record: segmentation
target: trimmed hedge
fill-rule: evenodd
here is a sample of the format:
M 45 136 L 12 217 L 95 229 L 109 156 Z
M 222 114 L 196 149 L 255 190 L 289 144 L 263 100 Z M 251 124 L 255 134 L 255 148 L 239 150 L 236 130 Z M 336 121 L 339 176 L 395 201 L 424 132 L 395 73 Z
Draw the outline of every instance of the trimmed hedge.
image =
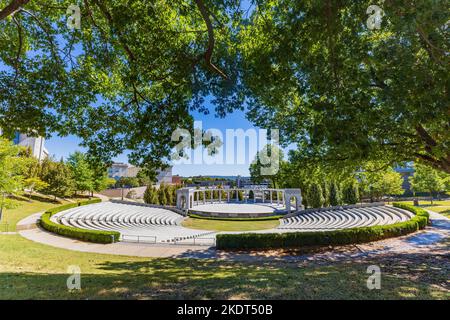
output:
M 211 217 L 203 216 L 196 214 L 189 214 L 188 216 L 192 218 L 198 219 L 211 220 L 232 221 L 260 221 L 277 220 L 281 219 L 284 215 L 269 216 L 263 217 L 258 217 L 252 218 L 248 217 L 244 218 L 233 217 L 227 218 L 229 217 Z
M 39 221 L 39 225 L 46 230 L 59 235 L 84 241 L 98 243 L 112 243 L 114 237 L 114 242 L 119 241 L 120 236 L 119 232 L 106 231 L 90 230 L 77 228 L 63 225 L 53 222 L 50 218 L 56 213 L 80 206 L 101 202 L 101 199 L 93 199 L 91 200 L 68 204 L 53 208 L 46 211 L 41 217 Z
M 416 215 L 407 221 L 389 225 L 364 227 L 327 231 L 307 232 L 267 233 L 219 234 L 216 238 L 216 245 L 217 249 L 264 249 L 287 248 L 296 248 L 308 246 L 318 246 L 341 245 L 355 244 L 380 240 L 388 238 L 406 235 L 417 231 L 424 228 L 428 224 L 429 216 L 425 210 L 404 204 L 394 203 L 394 206 L 413 212 Z

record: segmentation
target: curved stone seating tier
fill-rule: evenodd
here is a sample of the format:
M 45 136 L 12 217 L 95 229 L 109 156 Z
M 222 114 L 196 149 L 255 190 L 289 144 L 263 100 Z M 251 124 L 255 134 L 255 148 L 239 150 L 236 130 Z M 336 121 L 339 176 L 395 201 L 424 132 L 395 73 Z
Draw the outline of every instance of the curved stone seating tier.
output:
M 201 244 L 205 241 L 209 246 L 218 232 L 213 231 L 189 229 L 180 225 L 184 217 L 170 210 L 154 207 L 122 203 L 105 202 L 96 204 L 81 206 L 52 215 L 51 220 L 59 224 L 85 229 L 115 231 L 121 232 L 121 241 L 142 242 L 171 242 L 191 244 Z M 414 215 L 407 210 L 381 205 L 360 207 L 320 209 L 316 211 L 310 209 L 295 216 L 286 217 L 280 220 L 280 224 L 277 228 L 246 232 L 267 233 L 300 232 L 335 230 L 339 229 L 392 224 L 408 220 Z M 222 232 L 226 233 L 241 233 L 239 232 Z
M 117 231 L 121 233 L 122 239 L 132 241 L 139 239 L 145 243 L 145 239 L 153 239 L 149 242 L 181 242 L 196 238 L 215 235 L 215 232 L 202 230 L 189 229 L 181 226 L 181 221 L 185 218 L 174 212 L 166 209 L 108 202 L 82 206 L 58 213 L 51 217 L 54 222 L 83 229 Z
M 332 230 L 348 228 L 361 227 L 392 224 L 409 220 L 413 215 L 408 211 L 397 208 L 385 206 L 376 206 L 374 207 L 365 207 L 337 210 L 328 210 L 314 211 L 301 214 L 281 220 L 281 225 L 276 229 L 299 231 L 309 231 Z

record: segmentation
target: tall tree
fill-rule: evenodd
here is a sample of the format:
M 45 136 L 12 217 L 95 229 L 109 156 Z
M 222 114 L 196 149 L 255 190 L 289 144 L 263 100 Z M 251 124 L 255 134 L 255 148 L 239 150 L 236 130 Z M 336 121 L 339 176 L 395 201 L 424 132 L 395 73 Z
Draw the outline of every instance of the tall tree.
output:
M 10 208 L 15 205 L 13 201 L 7 197 L 10 195 L 20 193 L 23 183 L 23 175 L 22 175 L 25 165 L 23 159 L 18 156 L 20 149 L 18 146 L 13 145 L 10 141 L 0 138 L 0 222 L 1 220 L 4 208 Z
M 379 163 L 371 162 L 366 164 L 358 174 L 358 178 L 360 182 L 361 189 L 365 195 L 370 197 L 372 201 L 381 199 L 382 196 L 389 195 L 400 195 L 404 193 L 403 187 L 402 189 L 403 179 L 400 174 L 394 171 L 391 167 L 387 167 L 383 168 L 378 167 Z
M 329 194 L 330 200 L 330 205 L 333 206 L 337 206 L 342 204 L 342 194 L 339 186 L 337 182 L 333 180 L 330 185 L 330 196 Z
M 434 169 L 424 165 L 416 164 L 415 167 L 415 171 L 413 176 L 409 178 L 411 185 L 411 189 L 415 192 L 426 192 L 430 194 L 431 203 L 433 203 L 433 197 L 436 193 L 446 191 L 445 179 Z
M 237 3 L 233 0 L 158 1 L 136 0 L 126 2 L 110 0 L 79 0 L 81 28 L 68 28 L 74 16 L 66 13 L 69 7 L 75 3 L 71 0 L 0 0 L 0 98 L 0 127 L 11 137 L 14 131 L 46 135 L 56 132 L 61 135 L 74 134 L 81 137 L 90 154 L 101 158 L 106 162 L 126 149 L 131 150 L 130 161 L 140 167 L 148 164 L 157 169 L 169 158 L 171 148 L 178 144 L 170 138 L 175 129 L 184 128 L 193 131 L 193 119 L 189 111 L 208 112 L 203 103 L 206 96 L 214 97 L 217 115 L 223 116 L 228 112 L 241 107 L 244 97 L 235 91 L 238 73 L 236 66 L 236 32 L 240 16 Z
M 41 175 L 41 179 L 47 183 L 48 185 L 43 191 L 52 195 L 56 198 L 59 197 L 65 197 L 73 195 L 74 191 L 76 187 L 73 175 L 71 170 L 62 160 L 58 162 L 48 158 L 45 158 L 42 164 Z
M 71 171 L 75 182 L 75 191 L 88 192 L 90 196 L 94 189 L 94 172 L 89 163 L 86 155 L 78 151 L 77 151 L 72 154 L 70 154 L 67 160 L 67 164 Z
M 279 147 L 274 144 L 267 144 L 261 150 L 257 152 L 255 158 L 250 165 L 249 170 L 251 177 L 253 182 L 257 183 L 261 183 L 266 179 L 270 181 L 273 188 L 277 188 L 279 186 L 280 182 L 281 167 L 284 162 L 284 156 L 282 151 Z
M 344 185 L 343 192 L 343 202 L 347 204 L 356 204 L 359 200 L 359 190 L 357 182 L 353 180 L 354 181 L 348 182 Z
M 319 183 L 312 183 L 309 189 L 308 190 L 307 197 L 308 195 L 308 200 L 307 202 L 310 207 L 315 208 L 320 208 L 323 206 L 325 199 L 324 200 L 322 189 Z
M 251 102 L 248 117 L 259 127 L 278 128 L 285 144 L 296 143 L 304 156 L 302 163 L 306 160 L 316 162 L 322 159 L 332 163 L 347 162 L 353 164 L 368 160 L 382 160 L 389 165 L 395 162 L 412 160 L 427 164 L 449 173 L 450 165 L 449 78 L 448 0 L 414 0 L 386 1 L 380 6 L 384 13 L 380 29 L 370 29 L 366 22 L 371 16 L 365 12 L 374 1 L 288 0 L 258 1 L 249 22 L 240 34 L 240 46 L 243 58 L 243 81 Z

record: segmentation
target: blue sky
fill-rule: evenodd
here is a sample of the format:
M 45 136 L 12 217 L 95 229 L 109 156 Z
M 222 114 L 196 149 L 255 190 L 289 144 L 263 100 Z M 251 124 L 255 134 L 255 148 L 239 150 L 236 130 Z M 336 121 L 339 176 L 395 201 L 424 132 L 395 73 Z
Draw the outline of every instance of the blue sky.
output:
M 248 168 L 250 163 L 254 158 L 254 153 L 246 153 L 245 164 L 203 164 L 181 164 L 173 166 L 173 174 L 178 174 L 183 176 L 202 175 L 234 175 L 249 176 Z M 243 129 L 244 131 L 248 129 L 259 129 L 246 119 L 244 111 L 236 111 L 223 118 L 216 118 L 213 111 L 207 115 L 195 112 L 193 114 L 195 121 L 202 121 L 203 130 L 213 129 L 212 128 L 220 130 L 225 138 L 225 133 L 226 129 Z M 79 146 L 80 139 L 74 136 L 62 137 L 54 136 L 46 141 L 46 147 L 51 155 L 53 155 L 58 159 L 62 157 L 66 158 L 71 153 L 77 150 L 82 151 L 86 150 Z M 126 152 L 113 160 L 120 162 L 128 162 L 127 154 Z M 214 106 L 207 104 L 210 109 L 214 110 Z M 259 145 L 258 149 L 262 148 Z

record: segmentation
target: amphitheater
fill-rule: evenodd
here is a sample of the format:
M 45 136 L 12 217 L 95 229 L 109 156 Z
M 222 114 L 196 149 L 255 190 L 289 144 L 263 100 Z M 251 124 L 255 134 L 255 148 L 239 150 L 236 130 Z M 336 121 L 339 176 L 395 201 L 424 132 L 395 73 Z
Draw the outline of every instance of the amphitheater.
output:
M 172 209 L 160 208 L 133 203 L 127 203 L 116 201 L 111 201 L 78 207 L 55 214 L 51 219 L 57 223 L 84 229 L 119 231 L 121 235 L 121 241 L 128 242 L 186 244 L 205 245 L 214 245 L 217 231 L 197 230 L 184 227 L 180 224 L 187 217 Z M 320 231 L 379 225 L 387 225 L 408 220 L 413 216 L 409 211 L 381 204 L 372 204 L 294 211 L 283 216 L 278 227 L 271 229 L 253 231 L 260 233 L 307 232 L 312 231 Z M 227 233 L 239 233 L 237 232 L 223 232 Z M 255 201 L 254 206 L 258 205 Z

